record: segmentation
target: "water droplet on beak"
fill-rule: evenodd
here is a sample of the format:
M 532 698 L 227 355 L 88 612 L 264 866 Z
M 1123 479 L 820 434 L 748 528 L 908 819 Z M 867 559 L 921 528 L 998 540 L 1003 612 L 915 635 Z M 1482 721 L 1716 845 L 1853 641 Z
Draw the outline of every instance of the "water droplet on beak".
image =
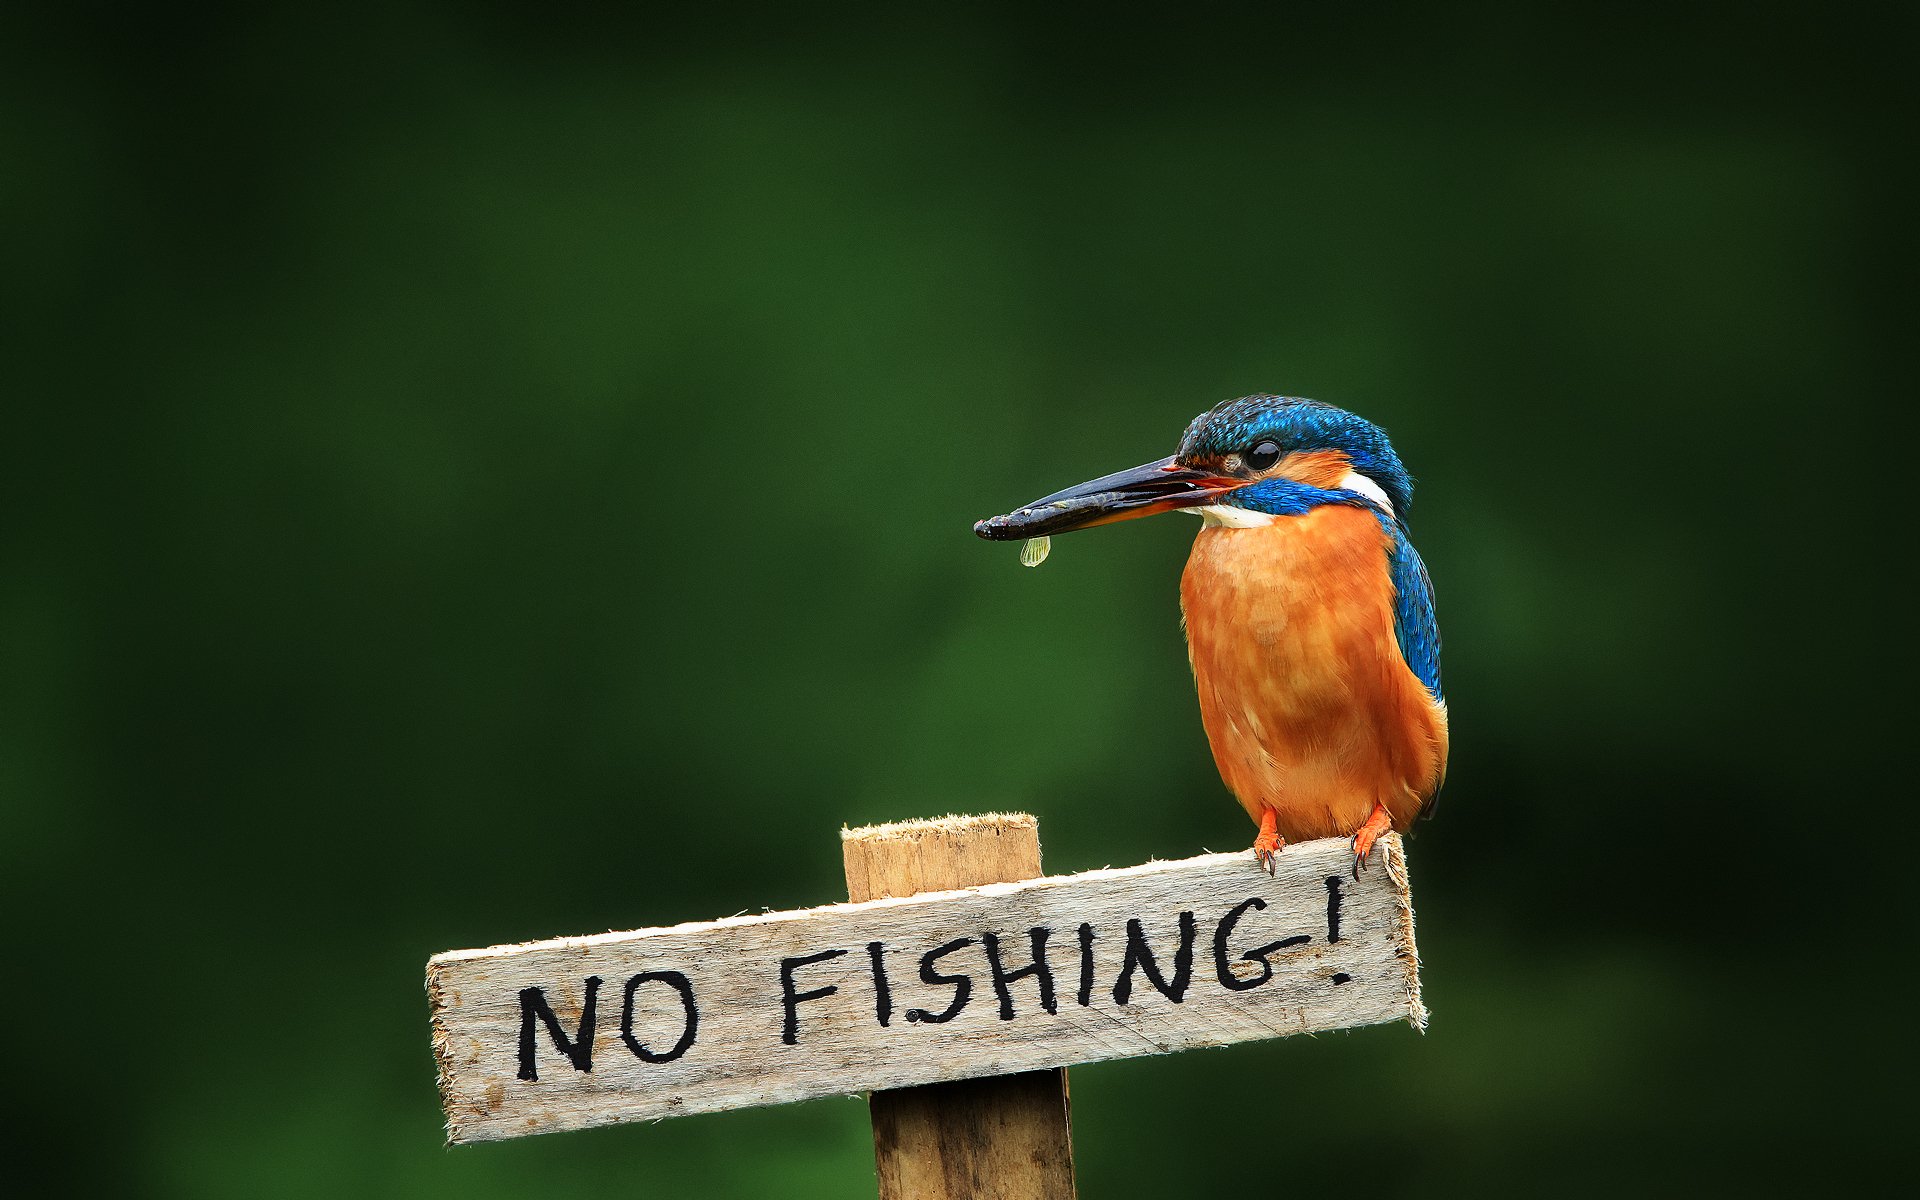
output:
M 1043 536 L 1026 540 L 1021 547 L 1020 562 L 1024 567 L 1037 567 L 1045 561 L 1050 551 L 1050 537 Z

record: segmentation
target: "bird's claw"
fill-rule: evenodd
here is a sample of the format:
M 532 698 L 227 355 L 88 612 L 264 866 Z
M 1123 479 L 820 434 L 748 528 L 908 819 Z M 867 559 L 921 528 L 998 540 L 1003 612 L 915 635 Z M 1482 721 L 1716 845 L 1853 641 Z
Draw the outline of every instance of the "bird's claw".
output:
M 1357 881 L 1379 837 L 1391 829 L 1391 818 L 1384 807 L 1376 803 L 1369 816 L 1350 838 L 1350 849 L 1354 856 L 1351 872 L 1352 878 Z
M 1265 869 L 1270 876 L 1276 874 L 1276 855 L 1284 847 L 1285 843 L 1278 833 L 1273 812 L 1269 808 L 1264 814 L 1253 848 L 1257 868 Z

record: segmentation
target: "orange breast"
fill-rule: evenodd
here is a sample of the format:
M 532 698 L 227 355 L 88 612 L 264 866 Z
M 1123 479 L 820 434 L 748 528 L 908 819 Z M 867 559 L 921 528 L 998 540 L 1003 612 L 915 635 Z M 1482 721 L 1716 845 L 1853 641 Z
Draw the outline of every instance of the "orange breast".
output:
M 1291 841 L 1350 834 L 1379 801 L 1399 828 L 1405 828 L 1439 784 L 1447 751 L 1446 715 L 1405 664 L 1395 639 L 1386 536 L 1370 511 L 1332 504 L 1254 528 L 1205 527 L 1196 538 L 1182 581 L 1182 606 L 1203 721 L 1222 778 L 1257 823 L 1264 807 L 1274 808 L 1280 835 Z

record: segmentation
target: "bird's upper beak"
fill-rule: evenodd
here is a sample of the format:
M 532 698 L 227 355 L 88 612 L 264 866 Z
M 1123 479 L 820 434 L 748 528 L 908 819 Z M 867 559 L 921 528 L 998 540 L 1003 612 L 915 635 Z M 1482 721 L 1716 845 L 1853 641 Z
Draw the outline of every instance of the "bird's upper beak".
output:
M 973 532 L 987 540 L 1012 540 L 1047 536 L 1178 509 L 1206 505 L 1246 481 L 1184 467 L 1172 457 L 1108 475 L 1038 499 L 1008 514 L 976 522 Z

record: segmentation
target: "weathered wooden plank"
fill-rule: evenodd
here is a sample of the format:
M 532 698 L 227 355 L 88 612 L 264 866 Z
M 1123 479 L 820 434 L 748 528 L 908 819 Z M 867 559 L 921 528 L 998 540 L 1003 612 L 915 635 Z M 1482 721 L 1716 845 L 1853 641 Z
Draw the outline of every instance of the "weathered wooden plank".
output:
M 895 899 L 441 954 L 429 962 L 427 983 L 450 1140 L 468 1142 L 1061 1066 L 1399 1020 L 1424 1025 L 1403 846 L 1391 835 L 1356 882 L 1344 839 L 1288 846 L 1270 878 L 1244 854 L 1225 854 Z M 1032 972 L 1038 945 L 1047 970 Z

